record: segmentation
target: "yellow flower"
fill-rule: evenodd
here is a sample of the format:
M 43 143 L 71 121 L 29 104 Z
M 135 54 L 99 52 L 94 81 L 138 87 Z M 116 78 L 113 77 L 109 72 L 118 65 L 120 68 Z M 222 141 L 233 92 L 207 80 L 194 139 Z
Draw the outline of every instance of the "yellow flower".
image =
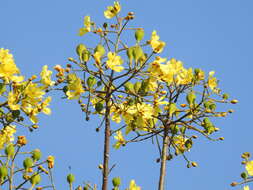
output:
M 243 190 L 250 190 L 249 186 L 247 186 L 249 185 L 245 186 L 244 185 Z
M 152 32 L 151 41 L 150 39 L 150 44 L 152 48 L 155 53 L 160 53 L 162 52 L 164 47 L 166 44 L 165 42 L 159 40 L 160 37 L 158 36 L 155 30 Z
M 177 85 L 184 85 L 188 84 L 192 82 L 193 76 L 192 68 L 187 69 L 189 70 L 185 69 L 182 69 L 181 72 L 179 72 L 176 78 L 176 81 Z
M 212 72 L 209 72 L 208 83 L 208 85 L 212 91 L 213 90 L 217 87 L 217 79 L 214 77 L 212 76 L 216 73 L 214 71 L 210 71 Z
M 129 186 L 130 187 L 126 190 L 141 190 L 141 187 L 137 186 L 135 182 L 135 180 L 131 180 Z
M 176 153 L 179 154 L 180 154 L 186 151 L 187 149 L 185 146 L 185 144 L 186 140 L 188 139 L 182 136 L 175 136 L 173 139 L 173 145 L 176 150 Z
M 51 86 L 55 83 L 51 80 L 52 71 L 48 70 L 48 66 L 46 65 L 44 65 L 40 74 L 41 78 L 41 83 L 45 85 L 46 86 Z
M 245 167 L 247 171 L 250 176 L 253 176 L 253 160 L 248 162 L 247 162 Z
M 123 136 L 121 131 L 117 131 L 116 134 L 117 135 L 113 137 L 118 141 L 112 146 L 116 149 L 120 148 L 121 145 L 125 145 L 126 142 Z
M 17 76 L 15 75 L 20 73 L 20 72 L 16 65 L 14 61 L 13 56 L 12 54 L 9 54 L 9 51 L 10 50 L 1 48 L 0 51 L 0 77 L 8 83 L 11 81 L 20 82 L 24 79 L 23 76 Z
M 82 83 L 80 78 L 75 75 L 77 74 L 69 74 L 68 77 L 68 86 L 67 84 L 68 92 L 67 90 L 66 94 L 68 97 L 68 99 L 77 99 L 79 98 L 81 94 L 85 92 L 83 88 Z
M 117 56 L 116 53 L 110 52 L 109 52 L 107 56 L 108 56 L 108 60 L 106 62 L 107 67 L 108 67 L 113 70 L 117 72 L 121 72 L 124 68 L 125 67 L 121 66 L 123 63 L 123 61 L 120 56 Z
M 11 110 L 18 110 L 20 109 L 20 105 L 18 103 L 19 100 L 18 93 L 15 93 L 11 91 L 10 93 L 9 91 L 8 98 L 8 104 Z
M 80 28 L 79 33 L 80 36 L 82 36 L 88 32 L 92 31 L 91 30 L 91 24 L 90 17 L 89 16 L 85 16 L 84 19 L 84 26 L 86 27 Z
M 121 8 L 120 4 L 118 4 L 120 3 L 116 1 L 115 3 L 114 1 L 114 6 L 108 6 L 106 11 L 104 11 L 104 16 L 108 19 L 110 19 L 114 17 L 120 12 Z
M 14 133 L 16 133 L 16 127 L 12 125 L 4 127 L 1 131 L 0 129 L 0 148 L 1 150 L 4 146 L 4 145 L 14 141 Z
M 48 97 L 38 106 L 39 110 L 43 112 L 45 114 L 50 115 L 51 113 L 51 109 L 46 106 L 49 106 L 49 104 L 51 101 L 51 97 L 50 96 Z

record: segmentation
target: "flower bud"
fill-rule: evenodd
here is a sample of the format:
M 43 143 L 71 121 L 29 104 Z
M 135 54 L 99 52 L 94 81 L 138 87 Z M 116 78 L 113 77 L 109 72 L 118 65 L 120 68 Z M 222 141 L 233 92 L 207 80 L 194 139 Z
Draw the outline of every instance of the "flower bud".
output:
M 234 187 L 235 186 L 239 184 L 236 182 L 232 182 L 230 185 Z
M 112 182 L 114 187 L 119 187 L 121 183 L 121 181 L 120 177 L 117 177 L 113 178 Z
M 18 136 L 17 144 L 20 146 L 23 146 L 27 144 L 27 140 L 25 136 Z M 33 128 L 34 128 L 34 127 L 33 126 Z
M 251 155 L 250 154 L 249 152 L 244 152 L 241 156 L 241 158 L 245 159 L 249 159 Z
M 98 167 L 101 171 L 103 169 L 103 165 L 101 164 L 100 163 Z
M 237 104 L 238 102 L 238 100 L 234 99 L 235 100 L 231 100 L 232 105 L 233 104 Z
M 67 178 L 67 182 L 70 184 L 72 184 L 75 180 L 75 176 L 72 174 L 68 174 Z
M 141 41 L 143 39 L 144 35 L 144 30 L 142 29 L 137 29 L 135 32 L 135 38 L 137 42 Z
M 191 164 L 193 167 L 197 167 L 199 165 L 195 162 L 191 162 Z

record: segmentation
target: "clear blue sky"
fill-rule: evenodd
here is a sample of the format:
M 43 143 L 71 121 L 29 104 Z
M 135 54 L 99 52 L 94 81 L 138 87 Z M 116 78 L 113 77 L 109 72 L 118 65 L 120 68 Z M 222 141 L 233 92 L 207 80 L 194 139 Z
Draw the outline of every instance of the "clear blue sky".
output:
M 216 120 L 217 125 L 221 128 L 220 135 L 225 137 L 225 141 L 211 143 L 203 138 L 198 141 L 188 155 L 189 158 L 199 163 L 199 168 L 186 169 L 186 164 L 180 156 L 168 164 L 166 189 L 180 190 L 187 189 L 224 190 L 233 189 L 228 185 L 233 181 L 239 179 L 239 175 L 243 168 L 240 164 L 240 154 L 245 151 L 253 152 L 252 140 L 253 126 L 251 121 L 253 104 L 252 94 L 253 70 L 252 58 L 253 52 L 253 27 L 252 23 L 253 15 L 253 0 L 247 0 L 155 0 L 121 0 L 123 14 L 132 11 L 136 13 L 135 26 L 144 26 L 148 39 L 153 29 L 157 30 L 160 38 L 168 44 L 162 55 L 169 57 L 174 57 L 184 62 L 186 67 L 200 67 L 206 71 L 215 70 L 220 82 L 220 86 L 234 98 L 239 99 L 239 104 L 233 107 L 237 111 L 225 119 Z M 52 67 L 57 64 L 66 65 L 68 57 L 75 55 L 75 46 L 81 42 L 90 43 L 85 38 L 77 36 L 77 31 L 81 27 L 84 15 L 90 15 L 96 23 L 104 23 L 103 10 L 114 1 L 104 0 L 83 1 L 79 0 L 68 1 L 64 0 L 25 0 L 21 1 L 1 1 L 0 6 L 1 25 L 0 30 L 0 47 L 8 48 L 15 55 L 16 64 L 27 77 L 40 72 L 42 66 L 46 64 Z M 51 107 L 53 112 L 52 116 L 41 116 L 40 129 L 29 136 L 29 141 L 34 143 L 29 148 L 40 148 L 45 156 L 51 154 L 56 156 L 55 179 L 58 189 L 67 189 L 66 175 L 69 171 L 68 166 L 71 166 L 71 172 L 75 174 L 79 185 L 83 181 L 89 181 L 100 184 L 101 178 L 97 165 L 102 162 L 102 133 L 94 132 L 97 125 L 95 118 L 86 123 L 84 116 L 75 102 L 60 101 L 60 96 L 55 96 Z M 148 142 L 137 144 L 133 144 L 117 151 L 113 151 L 111 164 L 117 163 L 117 167 L 113 171 L 111 176 L 122 176 L 124 188 L 132 178 L 145 190 L 152 190 L 157 188 L 159 165 L 155 163 L 158 153 L 155 146 Z M 20 134 L 27 134 L 26 130 L 21 130 Z

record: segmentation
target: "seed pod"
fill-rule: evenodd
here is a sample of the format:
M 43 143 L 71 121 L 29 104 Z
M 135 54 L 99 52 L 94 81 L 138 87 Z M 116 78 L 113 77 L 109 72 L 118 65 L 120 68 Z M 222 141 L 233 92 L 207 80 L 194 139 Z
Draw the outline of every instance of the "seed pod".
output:
M 171 133 L 174 135 L 178 133 L 179 129 L 180 128 L 176 125 L 172 125 L 170 129 L 171 129 Z
M 33 186 L 39 184 L 41 180 L 41 176 L 38 174 L 36 174 L 31 177 L 30 182 Z
M 170 118 L 171 117 L 172 117 L 173 114 L 177 111 L 177 107 L 175 103 L 171 103 L 169 106 L 168 110 Z
M 101 86 L 102 84 L 102 82 L 100 81 L 97 82 L 97 87 Z
M 180 128 L 180 132 L 183 134 L 185 134 L 186 128 L 185 126 L 184 126 Z
M 130 98 L 127 103 L 127 104 L 131 106 L 134 105 L 135 101 L 134 99 Z
M 191 139 L 187 139 L 184 145 L 185 145 L 186 148 L 189 149 L 192 147 L 193 143 Z
M 217 104 L 213 103 L 209 105 L 209 109 L 213 111 L 216 109 L 216 105 Z
M 144 54 L 142 48 L 140 46 L 136 46 L 135 48 L 134 46 L 133 52 L 133 56 L 136 62 L 139 61 L 139 60 L 143 55 Z
M 127 84 L 126 82 L 124 86 L 126 91 L 129 92 L 133 92 L 134 90 L 134 86 L 131 82 L 127 82 Z
M 100 44 L 98 44 L 95 49 L 94 52 L 94 53 L 98 52 L 102 57 L 104 55 L 106 51 L 105 51 L 104 47 Z
M 82 56 L 81 57 L 83 62 L 88 62 L 90 58 L 90 52 L 88 50 L 84 50 L 82 53 Z
M 131 48 L 128 48 L 126 52 L 129 60 L 130 62 L 131 63 L 133 59 L 133 53 L 134 47 L 129 47 Z
M 135 93 L 139 93 L 138 92 L 141 87 L 141 82 L 137 81 L 134 85 L 134 89 Z
M 75 180 L 75 176 L 72 174 L 68 174 L 67 178 L 67 182 L 70 184 L 72 184 Z
M 41 156 L 41 151 L 39 149 L 35 149 L 32 153 L 32 158 L 35 162 L 36 161 L 40 160 Z
M 14 121 L 14 119 L 12 113 L 7 113 L 5 119 L 8 123 L 10 123 Z
M 229 94 L 225 93 L 226 94 L 223 94 L 222 98 L 226 100 L 229 98 Z
M 14 119 L 18 118 L 20 114 L 20 110 L 13 110 L 12 113 L 12 115 Z
M 66 86 L 63 87 L 63 92 L 66 94 L 68 90 L 68 87 Z
M 9 144 L 5 149 L 5 153 L 9 158 L 14 156 L 15 152 L 15 148 L 13 144 Z
M 241 176 L 245 181 L 248 177 L 248 176 L 246 172 L 242 172 L 241 175 Z
M 0 83 L 0 95 L 4 93 L 6 90 L 6 85 L 2 83 Z
M 81 57 L 83 52 L 84 50 L 85 52 L 86 48 L 84 44 L 79 44 L 76 48 L 76 52 L 79 57 Z
M 192 91 L 189 93 L 188 94 L 186 98 L 187 101 L 189 105 L 193 105 L 193 104 L 195 101 L 196 100 L 196 96 L 194 92 Z
M 137 29 L 135 32 L 135 38 L 137 42 L 141 41 L 143 39 L 144 35 L 144 30 L 142 29 Z
M 113 178 L 112 182 L 114 187 L 119 187 L 121 183 L 121 181 L 120 177 L 117 177 Z
M 96 78 L 92 76 L 90 76 L 89 78 L 88 76 L 87 83 L 88 87 L 91 88 L 97 83 Z
M 95 109 L 99 114 L 103 109 L 103 104 L 100 102 L 99 102 L 95 104 Z
M 6 166 L 4 166 L 4 165 L 0 167 L 0 178 L 2 182 L 8 174 L 8 170 Z
M 25 169 L 31 168 L 33 166 L 33 162 L 32 158 L 28 157 L 23 161 L 23 165 Z
M 198 68 L 194 69 L 194 71 L 195 75 L 199 75 L 198 74 L 201 70 Z

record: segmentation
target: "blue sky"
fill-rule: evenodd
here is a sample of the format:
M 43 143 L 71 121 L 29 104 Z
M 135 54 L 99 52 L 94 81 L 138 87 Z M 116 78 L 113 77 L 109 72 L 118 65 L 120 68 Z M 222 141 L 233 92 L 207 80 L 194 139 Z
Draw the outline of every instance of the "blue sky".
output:
M 132 10 L 137 16 L 132 26 L 142 26 L 145 30 L 148 39 L 153 29 L 157 30 L 161 38 L 167 45 L 162 55 L 170 58 L 174 57 L 184 62 L 186 67 L 200 67 L 206 71 L 215 70 L 222 89 L 230 94 L 234 98 L 239 99 L 239 104 L 234 106 L 235 113 L 224 119 L 220 119 L 215 122 L 221 128 L 220 135 L 225 137 L 225 141 L 212 143 L 202 138 L 195 144 L 188 157 L 199 163 L 199 167 L 189 169 L 185 167 L 186 163 L 179 157 L 168 163 L 166 183 L 166 189 L 204 189 L 208 190 L 219 189 L 233 189 L 228 185 L 233 181 L 239 179 L 239 175 L 243 168 L 240 164 L 240 154 L 245 151 L 253 152 L 251 136 L 253 132 L 251 120 L 252 114 L 252 79 L 253 71 L 252 61 L 253 27 L 252 22 L 253 14 L 252 10 L 253 4 L 252 0 L 181 0 L 173 1 L 158 0 L 154 1 L 132 0 L 121 0 L 123 15 Z M 97 23 L 102 24 L 105 20 L 102 13 L 113 1 L 106 0 L 86 1 L 76 0 L 70 1 L 48 0 L 40 1 L 25 0 L 21 1 L 2 1 L 0 8 L 1 25 L 0 32 L 0 47 L 9 48 L 14 55 L 16 63 L 22 72 L 28 77 L 35 73 L 39 73 L 43 65 L 47 64 L 51 68 L 57 64 L 66 65 L 68 57 L 75 55 L 75 47 L 80 42 L 93 44 L 89 38 L 77 36 L 77 31 L 82 26 L 83 16 L 88 15 Z M 62 101 L 59 96 L 55 96 L 51 107 L 54 113 L 50 116 L 41 116 L 40 129 L 29 136 L 30 148 L 40 148 L 45 156 L 51 154 L 56 156 L 55 181 L 58 189 L 67 189 L 66 175 L 69 171 L 68 167 L 71 166 L 71 172 L 75 174 L 77 179 L 77 184 L 86 181 L 101 184 L 100 172 L 96 166 L 102 162 L 102 133 L 96 133 L 95 129 L 98 124 L 94 118 L 87 123 L 76 102 Z M 111 164 L 117 163 L 117 167 L 113 171 L 111 177 L 121 176 L 124 187 L 132 178 L 145 190 L 156 189 L 159 169 L 159 165 L 155 163 L 158 153 L 155 146 L 148 142 L 137 144 L 132 144 L 126 148 L 112 151 L 112 157 Z M 21 130 L 23 134 L 27 134 L 26 130 Z

